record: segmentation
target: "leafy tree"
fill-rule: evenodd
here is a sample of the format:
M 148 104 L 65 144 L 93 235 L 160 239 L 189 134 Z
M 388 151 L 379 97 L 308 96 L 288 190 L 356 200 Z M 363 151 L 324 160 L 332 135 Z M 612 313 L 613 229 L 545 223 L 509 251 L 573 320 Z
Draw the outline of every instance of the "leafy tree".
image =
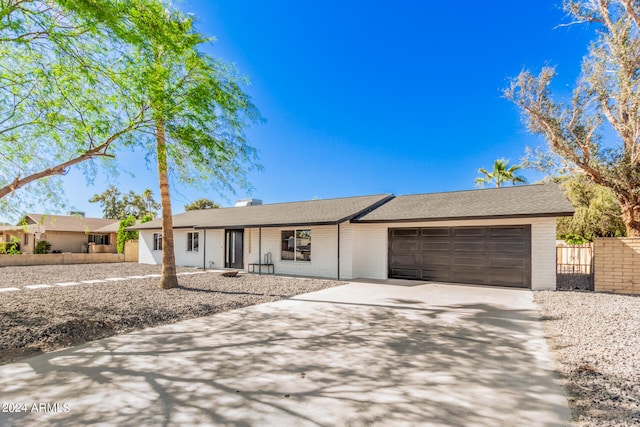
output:
M 161 206 L 153 198 L 153 194 L 150 189 L 146 189 L 142 194 L 136 194 L 132 189 L 128 193 L 123 195 L 115 186 L 111 185 L 107 190 L 100 194 L 96 194 L 88 201 L 91 203 L 98 203 L 102 206 L 104 218 L 115 219 L 125 219 L 129 216 L 133 216 L 136 220 L 148 216 L 155 217 L 157 210 Z
M 527 182 L 525 178 L 516 174 L 517 171 L 522 169 L 522 165 L 513 165 L 509 168 L 509 161 L 504 159 L 496 159 L 494 163 L 492 171 L 490 172 L 483 168 L 479 168 L 477 171 L 485 176 L 476 178 L 475 183 L 482 186 L 491 182 L 495 184 L 496 188 L 500 188 L 505 183 L 511 182 L 514 185 L 524 184 Z
M 62 192 L 60 177 L 68 172 L 71 167 L 82 166 L 89 180 L 94 174 L 97 159 L 110 160 L 116 153 L 116 143 L 128 143 L 132 132 L 145 129 L 151 119 L 145 106 L 131 103 L 130 70 L 133 64 L 125 59 L 122 44 L 92 22 L 66 10 L 53 0 L 5 0 L 0 3 L 0 156 L 2 163 L 0 170 L 0 209 L 3 213 L 15 216 L 25 208 L 37 204 L 50 204 L 58 208 Z M 28 188 L 28 195 L 16 190 Z
M 125 230 L 125 228 L 136 224 L 136 218 L 133 216 L 128 216 L 128 217 L 120 221 L 117 236 L 117 242 L 116 247 L 117 249 L 117 253 L 121 254 L 124 253 L 124 249 L 126 241 L 138 239 L 138 232 Z
M 211 200 L 204 198 L 200 198 L 191 203 L 184 206 L 185 211 L 197 210 L 204 209 L 213 209 L 221 207 Z
M 132 76 L 137 81 L 134 104 L 147 106 L 152 120 L 153 140 L 146 139 L 150 133 L 139 133 L 137 142 L 144 150 L 154 146 L 155 150 L 148 154 L 156 156 L 162 209 L 162 233 L 163 239 L 161 288 L 169 288 L 177 286 L 173 237 L 172 216 L 169 187 L 169 170 L 181 183 L 192 184 L 211 182 L 219 188 L 233 190 L 235 184 L 246 186 L 245 173 L 255 165 L 256 151 L 246 141 L 244 128 L 259 119 L 259 115 L 246 93 L 242 92 L 241 85 L 247 81 L 238 77 L 230 66 L 203 53 L 198 48 L 207 40 L 193 29 L 191 18 L 159 0 L 107 0 L 97 3 L 90 0 L 67 0 L 66 6 L 86 17 L 100 22 L 121 40 L 131 46 Z
M 632 0 L 565 0 L 564 7 L 576 23 L 590 23 L 598 27 L 597 35 L 583 60 L 581 76 L 576 83 L 570 103 L 563 103 L 553 99 L 549 88 L 556 71 L 550 67 L 545 67 L 537 76 L 525 70 L 513 80 L 504 95 L 520 107 L 526 124 L 532 133 L 544 136 L 553 151 L 595 183 L 610 189 L 620 205 L 622 218 L 629 236 L 640 236 L 640 2 Z
M 607 188 L 594 183 L 583 174 L 574 173 L 555 179 L 577 211 L 572 217 L 557 218 L 557 234 L 559 238 L 567 240 L 575 239 L 590 241 L 597 237 L 617 237 L 624 236 L 626 229 L 622 220 L 620 206 L 611 190 Z
M 140 219 L 140 223 L 145 223 L 150 221 L 154 219 L 151 215 L 145 215 Z
M 124 207 L 121 192 L 114 186 L 112 185 L 101 194 L 94 194 L 89 200 L 90 203 L 100 203 L 103 211 L 103 218 L 114 219 L 124 218 Z

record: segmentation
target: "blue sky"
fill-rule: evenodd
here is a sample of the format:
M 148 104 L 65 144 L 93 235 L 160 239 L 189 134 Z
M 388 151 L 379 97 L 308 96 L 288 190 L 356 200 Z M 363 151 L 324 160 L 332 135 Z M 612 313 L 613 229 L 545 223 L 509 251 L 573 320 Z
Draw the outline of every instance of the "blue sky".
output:
M 594 30 L 585 26 L 556 27 L 568 21 L 558 1 L 521 0 L 461 1 L 455 6 L 447 2 L 424 1 L 368 2 L 350 0 L 313 2 L 299 1 L 193 1 L 182 2 L 183 10 L 196 14 L 198 30 L 217 39 L 204 50 L 233 64 L 253 82 L 246 89 L 267 121 L 248 130 L 250 144 L 258 148 L 264 170 L 248 175 L 255 191 L 250 196 L 240 189 L 236 195 L 173 186 L 173 212 L 182 212 L 183 205 L 199 197 L 207 197 L 229 207 L 238 198 L 253 196 L 267 203 L 385 193 L 408 194 L 473 189 L 478 167 L 490 168 L 495 158 L 506 158 L 518 163 L 527 145 L 534 146 L 543 142 L 529 135 L 521 122 L 518 110 L 500 94 L 510 78 L 526 68 L 537 71 L 546 64 L 558 67 L 553 89 L 559 96 L 568 96 Z M 100 206 L 86 202 L 113 182 L 124 192 L 151 188 L 159 200 L 156 172 L 142 167 L 141 157 L 134 153 L 120 160 L 132 173 L 113 177 L 98 175 L 93 185 L 87 185 L 79 171 L 72 171 L 64 180 L 70 205 L 92 216 L 101 216 Z M 540 177 L 525 171 L 531 182 Z

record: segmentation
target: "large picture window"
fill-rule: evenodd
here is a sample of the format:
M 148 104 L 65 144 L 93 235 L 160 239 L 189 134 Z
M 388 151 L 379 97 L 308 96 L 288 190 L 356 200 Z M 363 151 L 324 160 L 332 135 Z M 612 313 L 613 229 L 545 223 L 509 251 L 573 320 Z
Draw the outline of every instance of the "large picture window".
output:
M 197 252 L 199 249 L 199 233 L 197 232 L 188 232 L 187 235 L 187 251 L 192 251 Z
M 153 237 L 154 239 L 153 245 L 153 249 L 154 251 L 158 251 L 162 250 L 162 234 L 160 233 L 154 233 Z
M 88 239 L 89 243 L 93 243 L 97 245 L 109 245 L 110 243 L 110 235 L 108 234 L 90 234 Z
M 311 261 L 311 230 L 307 229 L 305 230 L 286 230 L 281 232 L 281 260 L 306 261 Z

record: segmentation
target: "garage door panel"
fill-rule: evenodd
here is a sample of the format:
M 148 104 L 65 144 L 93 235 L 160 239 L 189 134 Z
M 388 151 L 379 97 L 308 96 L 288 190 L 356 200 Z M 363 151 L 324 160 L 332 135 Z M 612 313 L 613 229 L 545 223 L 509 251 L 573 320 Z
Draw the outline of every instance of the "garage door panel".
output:
M 418 269 L 398 268 L 392 268 L 393 277 L 398 278 L 416 279 L 420 279 L 420 272 Z
M 394 251 L 405 252 L 412 251 L 412 252 L 417 250 L 418 248 L 418 242 L 414 241 L 406 240 L 398 240 L 393 242 L 392 247 Z
M 482 257 L 459 257 L 457 256 L 453 258 L 452 265 L 457 268 L 462 267 L 474 267 L 483 268 L 485 265 L 486 259 Z
M 472 242 L 455 242 L 453 245 L 453 250 L 456 252 L 481 252 L 485 251 L 485 243 L 481 241 L 474 241 Z
M 490 274 L 490 283 L 500 286 L 518 287 L 522 287 L 522 282 L 526 280 L 526 278 L 521 270 L 515 270 L 502 269 L 498 270 L 492 270 Z
M 428 269 L 421 269 L 421 279 L 423 280 L 438 281 L 442 281 L 447 282 L 451 281 L 449 271 L 448 269 L 444 270 L 442 269 L 438 270 Z
M 524 254 L 528 254 L 527 245 L 523 242 L 490 242 L 487 246 L 487 252 L 492 253 L 511 253 L 515 252 Z
M 460 227 L 458 228 L 452 228 L 452 233 L 454 237 L 462 239 L 472 237 L 485 237 L 486 229 L 482 227 Z
M 521 269 L 519 270 L 525 269 L 527 265 L 526 260 L 522 259 L 510 258 L 490 258 L 488 265 L 491 268 L 500 268 L 517 269 Z
M 421 236 L 436 238 L 445 238 L 445 240 L 448 240 L 450 230 L 448 229 L 450 228 L 445 227 L 439 228 L 435 227 L 433 228 L 422 228 L 420 232 Z
M 402 229 L 393 229 L 391 230 L 393 237 L 417 237 L 419 234 L 419 229 L 404 228 Z
M 422 251 L 449 251 L 450 245 L 448 241 L 441 242 L 437 241 L 426 241 L 424 240 L 420 242 L 420 246 Z
M 515 227 L 489 227 L 489 235 L 492 237 L 496 237 L 503 238 L 508 237 L 521 238 L 525 235 L 525 230 L 519 226 Z
M 445 227 L 398 229 L 389 229 L 389 277 L 407 278 L 414 277 L 418 279 L 505 286 L 531 287 L 531 230 L 529 225 L 515 226 L 465 227 Z
M 413 267 L 420 264 L 421 260 L 419 256 L 415 254 L 409 254 L 407 255 L 398 255 L 394 256 L 393 262 L 392 266 L 408 266 Z
M 451 259 L 448 255 L 438 254 L 430 253 L 432 254 L 423 254 L 421 259 L 420 265 L 423 266 L 427 265 L 434 266 L 449 266 Z
M 451 281 L 457 283 L 480 284 L 488 284 L 486 279 L 484 277 L 483 269 L 471 268 L 467 268 L 461 267 L 451 271 L 450 277 L 451 275 Z

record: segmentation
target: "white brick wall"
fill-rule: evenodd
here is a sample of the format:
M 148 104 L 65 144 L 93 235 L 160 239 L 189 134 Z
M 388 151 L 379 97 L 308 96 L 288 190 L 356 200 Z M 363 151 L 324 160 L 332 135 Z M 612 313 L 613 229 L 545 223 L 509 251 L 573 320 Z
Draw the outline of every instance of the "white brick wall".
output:
M 139 232 L 139 263 L 148 264 L 161 264 L 161 251 L 153 251 L 153 245 L 154 240 L 153 237 L 154 233 L 159 233 L 159 230 L 147 230 Z
M 266 253 L 270 252 L 272 256 L 272 261 L 277 274 L 335 278 L 337 274 L 337 226 L 331 226 L 268 228 L 262 228 L 262 247 L 261 251 L 263 258 Z M 311 261 L 294 261 L 281 259 L 281 230 L 311 229 Z M 244 257 L 245 265 L 259 262 L 259 229 L 245 229 L 245 252 Z M 341 225 L 341 241 L 345 235 Z M 345 266 L 343 261 L 340 266 Z M 341 253 L 341 257 L 346 254 Z
M 221 229 L 210 229 L 206 231 L 206 251 L 205 260 L 207 269 L 211 268 L 211 262 L 213 262 L 213 268 L 218 269 L 224 268 L 225 258 L 224 252 L 225 244 L 224 240 L 225 236 L 225 231 Z M 205 248 L 201 242 L 201 250 L 205 250 Z M 205 231 L 201 230 L 204 237 Z
M 531 239 L 532 249 L 532 290 L 556 290 L 556 253 L 555 249 L 556 235 L 556 218 L 540 218 L 532 222 L 532 235 Z
M 388 229 L 400 227 L 516 225 L 523 224 L 531 224 L 532 266 L 532 286 L 533 290 L 548 289 L 555 289 L 556 278 L 555 253 L 555 241 L 556 225 L 555 218 L 523 219 L 421 222 L 385 224 L 357 224 L 343 223 L 340 227 L 340 277 L 345 280 L 355 278 L 388 279 Z M 329 226 L 270 228 L 263 228 L 261 251 L 263 258 L 265 253 L 271 252 L 276 274 L 335 278 L 337 274 L 337 225 Z M 206 257 L 204 253 L 204 231 L 200 229 L 200 248 L 198 252 L 186 253 L 186 230 L 175 230 L 176 264 L 202 267 L 204 256 L 207 269 L 214 261 L 214 268 L 223 268 L 225 259 L 224 249 L 224 230 L 206 230 Z M 297 229 L 311 228 L 312 245 L 311 262 L 281 260 L 281 231 Z M 139 263 L 161 264 L 161 251 L 153 251 L 153 231 L 140 231 Z M 245 229 L 244 240 L 244 267 L 247 268 L 249 263 L 259 263 L 259 228 Z
M 176 265 L 203 268 L 203 263 L 204 247 L 203 242 L 204 234 L 203 230 L 184 230 L 180 229 L 178 230 L 174 230 L 174 248 L 176 263 Z M 197 251 L 187 251 L 187 233 L 198 233 L 199 247 Z
M 352 272 L 353 278 L 362 277 L 362 278 L 385 279 L 388 277 L 388 243 L 388 225 L 384 224 L 353 224 L 353 268 Z
M 353 241 L 354 229 L 353 224 L 346 222 L 340 225 L 340 279 L 353 279 Z

